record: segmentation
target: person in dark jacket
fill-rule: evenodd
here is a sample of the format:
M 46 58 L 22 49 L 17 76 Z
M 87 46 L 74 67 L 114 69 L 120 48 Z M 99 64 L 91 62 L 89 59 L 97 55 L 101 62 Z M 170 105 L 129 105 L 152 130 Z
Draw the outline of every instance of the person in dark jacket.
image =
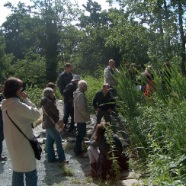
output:
M 109 84 L 105 83 L 101 91 L 97 92 L 93 100 L 93 104 L 95 111 L 96 109 L 97 115 L 96 113 L 97 119 L 96 124 L 100 123 L 100 122 L 103 116 L 106 122 L 110 122 L 111 120 L 110 114 L 113 110 L 115 106 L 115 100 L 112 94 L 109 90 L 110 88 Z
M 7 159 L 8 158 L 2 155 L 3 145 L 4 136 L 3 129 L 3 122 L 2 115 L 1 104 L 3 97 L 0 93 L 0 163 L 2 161 L 6 161 Z M 0 88 L 2 88 L 4 87 L 0 85 L 1 87 Z
M 63 97 L 63 92 L 67 84 L 68 85 L 70 83 L 73 78 L 73 75 L 71 71 L 72 71 L 72 67 L 70 63 L 66 63 L 64 67 L 65 68 L 63 72 L 60 74 L 57 84 L 60 92 Z
M 69 116 L 71 117 L 70 128 L 69 127 L 68 132 L 72 132 L 74 128 L 74 112 L 73 97 L 73 93 L 77 88 L 78 83 L 80 79 L 80 76 L 78 75 L 74 75 L 72 81 L 71 79 L 71 83 L 68 84 L 63 92 L 64 98 L 64 114 L 63 121 L 65 125 L 66 128 L 66 124 L 67 126 Z
M 53 163 L 57 161 L 60 162 L 68 162 L 66 159 L 63 147 L 61 141 L 61 137 L 59 133 L 55 127 L 55 123 L 57 123 L 59 119 L 59 112 L 56 105 L 54 98 L 54 91 L 52 88 L 48 87 L 43 90 L 43 97 L 40 103 L 41 108 L 42 107 L 44 115 L 43 118 L 43 129 L 46 129 L 46 144 L 47 156 L 48 162 Z M 58 158 L 57 160 L 55 156 L 54 146 L 54 142 L 56 143 Z

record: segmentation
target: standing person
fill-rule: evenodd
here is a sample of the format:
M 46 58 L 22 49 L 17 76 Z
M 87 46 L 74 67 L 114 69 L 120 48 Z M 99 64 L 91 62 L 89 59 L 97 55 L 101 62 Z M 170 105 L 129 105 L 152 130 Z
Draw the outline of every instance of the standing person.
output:
M 72 81 L 71 79 L 71 83 L 70 83 L 66 86 L 64 92 L 63 90 L 64 100 L 64 108 L 65 106 L 63 121 L 66 127 L 66 124 L 67 126 L 69 116 L 71 117 L 70 128 L 69 127 L 68 132 L 72 132 L 74 128 L 74 113 L 73 96 L 73 92 L 77 89 L 77 85 L 80 79 L 80 76 L 78 75 L 74 75 Z
M 151 65 L 148 65 L 143 74 L 145 85 L 144 95 L 147 96 L 151 96 L 154 91 L 156 90 L 155 87 L 154 76 L 152 72 L 152 70 L 153 70 Z
M 4 136 L 3 129 L 3 124 L 2 113 L 1 106 L 3 98 L 3 97 L 0 93 L 0 163 L 2 161 L 6 161 L 7 159 L 8 158 L 2 155 L 3 145 Z M 4 86 L 0 85 L 1 93 L 3 88 L 3 87 Z
M 108 83 L 110 86 L 111 87 L 111 91 L 114 97 L 118 96 L 117 95 L 117 92 L 115 88 L 117 85 L 117 81 L 114 76 L 118 73 L 120 72 L 118 70 L 115 66 L 115 62 L 112 58 L 111 60 L 110 58 L 108 66 L 104 69 L 104 83 Z
M 85 95 L 85 93 L 87 90 L 87 85 L 86 81 L 82 80 L 81 79 L 78 83 L 78 88 L 74 93 L 73 95 L 74 99 L 74 120 L 77 124 L 76 139 L 75 145 L 74 148 L 75 155 L 78 156 L 83 157 L 82 144 L 83 140 L 86 135 L 86 122 L 90 120 L 90 116 L 88 110 L 88 106 L 87 99 Z
M 43 109 L 43 115 L 44 113 L 43 122 L 43 129 L 46 129 L 46 144 L 47 158 L 49 163 L 60 162 L 60 163 L 64 162 L 67 163 L 64 151 L 61 141 L 61 137 L 59 133 L 55 127 L 55 123 L 57 123 L 59 119 L 59 111 L 57 108 L 55 101 L 54 91 L 52 88 L 48 87 L 43 90 L 43 97 L 40 103 L 40 105 Z M 55 156 L 54 146 L 54 142 L 56 143 L 58 158 L 58 160 Z
M 73 75 L 71 71 L 72 71 L 72 67 L 70 63 L 66 63 L 64 67 L 64 70 L 60 75 L 57 83 L 58 85 L 59 90 L 62 96 L 63 96 L 63 92 L 67 84 L 69 84 L 73 78 Z
M 10 156 L 12 163 L 13 171 L 12 182 L 12 186 L 24 186 L 24 175 L 26 178 L 26 186 L 37 186 L 37 180 L 36 161 L 35 157 L 34 152 L 29 142 L 21 132 L 17 129 L 13 123 L 9 118 L 10 117 L 16 124 L 20 129 L 29 139 L 33 139 L 33 132 L 31 124 L 40 117 L 39 111 L 31 101 L 27 98 L 27 94 L 24 92 L 22 92 L 23 88 L 23 81 L 15 77 L 11 77 L 6 80 L 4 87 L 3 96 L 7 99 L 2 101 L 2 106 L 3 122 L 5 139 Z M 21 98 L 24 101 L 20 101 Z
M 101 91 L 97 92 L 93 100 L 93 104 L 94 108 L 95 109 L 97 113 L 96 114 L 97 119 L 96 124 L 100 123 L 100 122 L 103 116 L 106 122 L 111 122 L 111 119 L 110 114 L 113 110 L 115 105 L 115 101 L 113 96 L 111 92 L 109 91 L 110 87 L 109 84 L 105 83 Z

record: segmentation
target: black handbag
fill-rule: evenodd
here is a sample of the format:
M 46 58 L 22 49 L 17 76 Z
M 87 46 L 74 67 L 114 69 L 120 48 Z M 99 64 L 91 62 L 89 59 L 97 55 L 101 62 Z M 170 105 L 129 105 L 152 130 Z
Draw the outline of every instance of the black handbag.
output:
M 8 117 L 12 122 L 15 126 L 23 135 L 29 142 L 34 152 L 35 156 L 36 159 L 40 160 L 41 158 L 42 149 L 37 139 L 35 138 L 30 140 L 21 130 L 10 117 L 8 114 L 7 110 L 6 109 L 6 113 Z

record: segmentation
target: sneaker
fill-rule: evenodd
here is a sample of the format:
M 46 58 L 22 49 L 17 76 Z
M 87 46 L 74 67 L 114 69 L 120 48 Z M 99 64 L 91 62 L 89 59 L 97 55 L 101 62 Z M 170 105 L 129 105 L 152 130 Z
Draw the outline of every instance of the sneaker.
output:
M 6 161 L 7 159 L 8 158 L 4 156 L 0 156 L 0 161 Z

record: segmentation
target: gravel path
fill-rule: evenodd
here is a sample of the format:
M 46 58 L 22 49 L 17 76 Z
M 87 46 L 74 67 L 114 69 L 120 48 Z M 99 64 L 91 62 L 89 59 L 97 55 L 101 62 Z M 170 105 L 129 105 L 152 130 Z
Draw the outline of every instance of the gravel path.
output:
M 79 158 L 75 157 L 72 149 L 74 142 L 74 137 L 69 137 L 65 136 L 63 140 L 63 147 L 64 145 L 67 160 L 69 160 L 69 164 L 64 165 L 57 163 L 48 163 L 46 160 L 46 155 L 44 151 L 43 151 L 41 160 L 37 160 L 38 181 L 38 185 L 41 186 L 47 186 L 54 185 L 54 186 L 61 185 L 59 186 L 64 185 L 68 186 L 72 185 L 83 185 L 96 186 L 97 184 L 92 183 L 92 179 L 85 177 L 84 171 L 88 170 L 89 168 L 89 162 L 88 158 Z M 3 151 L 3 155 L 7 156 L 8 160 L 4 162 L 0 162 L 0 186 L 11 186 L 11 182 L 12 170 L 11 161 L 9 157 L 5 142 L 4 141 Z M 41 130 L 42 130 L 40 126 L 35 129 L 36 130 L 36 134 Z M 65 175 L 67 174 L 71 174 L 71 176 Z M 42 141 L 43 138 L 38 139 Z M 42 147 L 43 147 L 44 150 L 44 144 Z
M 66 159 L 69 160 L 69 164 L 64 165 L 57 163 L 48 163 L 46 160 L 46 155 L 44 151 L 45 132 L 39 124 L 34 130 L 35 135 L 39 137 L 38 139 L 42 144 L 43 151 L 41 160 L 37 160 L 38 182 L 38 186 L 79 186 L 77 185 L 84 186 L 97 186 L 101 184 L 97 181 L 96 181 L 89 177 L 85 177 L 85 173 L 90 169 L 89 165 L 89 161 L 88 157 L 86 158 L 81 158 L 75 157 L 73 150 L 73 146 L 75 141 L 75 131 L 73 134 L 65 133 L 61 134 L 63 139 L 62 141 L 64 149 L 65 149 Z M 12 169 L 10 157 L 9 157 L 5 142 L 4 141 L 3 151 L 3 155 L 7 156 L 8 160 L 4 162 L 0 162 L 0 186 L 11 186 L 12 173 Z M 125 181 L 119 180 L 116 185 L 119 186 L 132 186 L 133 184 L 140 185 L 138 181 L 132 177 L 129 176 Z M 87 126 L 87 133 L 89 137 L 92 133 L 94 126 L 95 115 L 91 116 L 92 120 Z M 57 102 L 58 107 L 60 111 L 60 115 L 62 118 L 62 102 Z

